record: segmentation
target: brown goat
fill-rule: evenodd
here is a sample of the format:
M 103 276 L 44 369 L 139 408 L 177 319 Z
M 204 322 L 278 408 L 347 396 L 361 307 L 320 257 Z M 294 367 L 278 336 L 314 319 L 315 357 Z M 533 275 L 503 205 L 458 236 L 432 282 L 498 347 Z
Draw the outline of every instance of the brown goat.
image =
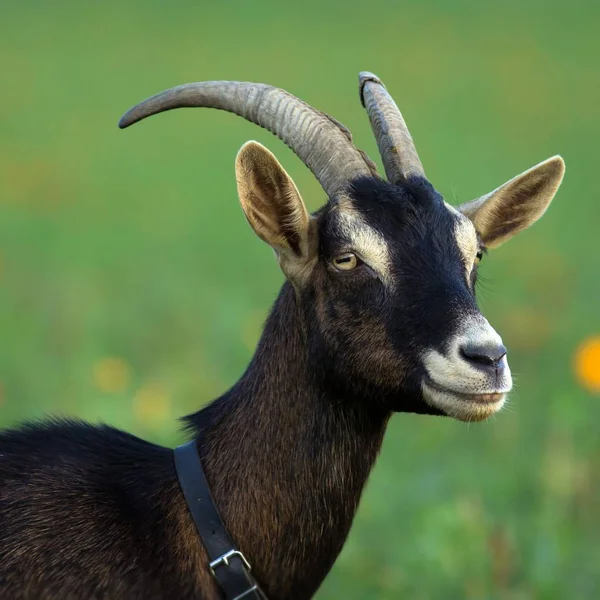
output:
M 122 127 L 155 113 L 183 106 L 213 107 L 233 112 L 272 131 L 291 147 L 316 176 L 329 197 L 326 205 L 310 216 L 293 181 L 269 151 L 253 141 L 243 146 L 236 160 L 236 175 L 241 205 L 253 230 L 273 248 L 287 279 L 272 310 L 251 363 L 236 385 L 207 407 L 186 418 L 186 427 L 196 441 L 214 499 L 233 540 L 252 565 L 252 572 L 269 599 L 310 599 L 335 562 L 349 531 L 363 489 L 380 448 L 389 418 L 395 412 L 447 415 L 466 421 L 483 420 L 501 408 L 512 383 L 502 341 L 476 307 L 475 282 L 482 254 L 532 224 L 543 214 L 562 180 L 564 165 L 560 156 L 547 160 L 484 196 L 457 209 L 450 207 L 428 182 L 401 114 L 379 79 L 365 72 L 360 79 L 361 96 L 377 139 L 388 181 L 378 176 L 374 164 L 353 143 L 345 127 L 282 90 L 256 83 L 208 82 L 180 86 L 145 101 L 122 117 Z M 220 598 L 220 593 L 208 568 L 207 557 L 179 487 L 171 451 L 112 428 L 73 421 L 50 421 L 0 433 L 0 598 L 86 599 Z

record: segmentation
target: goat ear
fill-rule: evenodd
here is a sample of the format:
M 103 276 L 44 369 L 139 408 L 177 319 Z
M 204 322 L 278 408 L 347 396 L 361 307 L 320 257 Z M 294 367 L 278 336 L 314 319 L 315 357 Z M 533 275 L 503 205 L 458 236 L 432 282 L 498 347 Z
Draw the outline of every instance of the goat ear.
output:
M 538 220 L 544 213 L 561 184 L 565 170 L 565 165 L 561 156 L 554 156 L 517 176 L 490 193 L 480 198 L 459 206 L 458 210 L 471 219 L 485 246 L 492 248 L 497 247 Z
M 311 218 L 293 181 L 272 153 L 262 145 L 254 141 L 248 141 L 239 151 L 236 160 L 236 176 L 239 199 L 246 218 L 257 235 L 274 249 L 284 270 L 287 263 L 303 263 L 308 259 L 311 251 Z

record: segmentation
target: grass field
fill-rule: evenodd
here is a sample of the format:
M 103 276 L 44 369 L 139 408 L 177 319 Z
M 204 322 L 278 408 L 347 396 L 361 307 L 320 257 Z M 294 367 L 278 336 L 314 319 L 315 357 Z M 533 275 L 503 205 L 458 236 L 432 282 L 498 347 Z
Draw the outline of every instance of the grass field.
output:
M 271 3 L 139 2 L 30 2 L 4 4 L 0 21 L 0 287 L 0 426 L 58 412 L 113 424 L 160 443 L 175 445 L 181 439 L 176 418 L 200 407 L 231 385 L 248 362 L 282 278 L 269 249 L 253 236 L 237 204 L 233 166 L 236 151 L 246 139 L 257 139 L 275 151 L 313 210 L 323 201 L 323 193 L 306 168 L 275 137 L 233 116 L 212 111 L 182 111 L 159 116 L 122 133 L 115 126 L 120 115 L 134 103 L 169 86 L 194 80 L 233 79 L 268 82 L 285 88 L 340 119 L 374 159 L 378 154 L 357 94 L 357 72 L 366 68 L 380 75 L 406 114 L 430 179 L 452 204 L 480 195 L 552 154 L 562 153 L 568 167 L 565 182 L 547 215 L 534 228 L 484 259 L 481 306 L 508 346 L 516 384 L 509 407 L 490 422 L 469 426 L 446 419 L 395 415 L 346 547 L 317 597 L 321 599 L 589 599 L 600 596 L 600 437 L 598 433 L 600 360 L 592 350 L 576 376 L 578 347 L 600 335 L 600 197 L 597 180 L 600 131 L 599 4 L 590 2 L 415 2 Z

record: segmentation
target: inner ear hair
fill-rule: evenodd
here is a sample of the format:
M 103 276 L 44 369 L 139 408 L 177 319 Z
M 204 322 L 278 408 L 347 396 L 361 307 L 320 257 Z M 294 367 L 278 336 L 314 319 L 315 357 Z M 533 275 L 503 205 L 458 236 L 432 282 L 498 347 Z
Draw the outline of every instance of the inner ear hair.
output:
M 561 156 L 554 156 L 519 175 L 488 194 L 458 207 L 458 210 L 471 219 L 486 248 L 495 248 L 534 223 L 544 214 L 562 182 L 566 166 Z
M 310 217 L 294 182 L 271 152 L 256 141 L 249 141 L 239 150 L 236 161 L 236 176 L 239 199 L 248 221 L 257 235 L 275 249 L 279 253 L 291 253 L 300 258 L 305 254 Z

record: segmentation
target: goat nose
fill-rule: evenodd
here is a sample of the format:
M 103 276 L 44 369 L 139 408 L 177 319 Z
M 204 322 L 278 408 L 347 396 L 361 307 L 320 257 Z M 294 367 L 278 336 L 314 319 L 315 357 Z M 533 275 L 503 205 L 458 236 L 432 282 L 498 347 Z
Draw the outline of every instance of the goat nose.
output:
M 506 361 L 503 360 L 507 352 L 505 346 L 494 341 L 485 343 L 475 342 L 467 342 L 462 346 L 460 351 L 463 358 L 473 366 L 487 370 L 494 370 L 506 367 Z

